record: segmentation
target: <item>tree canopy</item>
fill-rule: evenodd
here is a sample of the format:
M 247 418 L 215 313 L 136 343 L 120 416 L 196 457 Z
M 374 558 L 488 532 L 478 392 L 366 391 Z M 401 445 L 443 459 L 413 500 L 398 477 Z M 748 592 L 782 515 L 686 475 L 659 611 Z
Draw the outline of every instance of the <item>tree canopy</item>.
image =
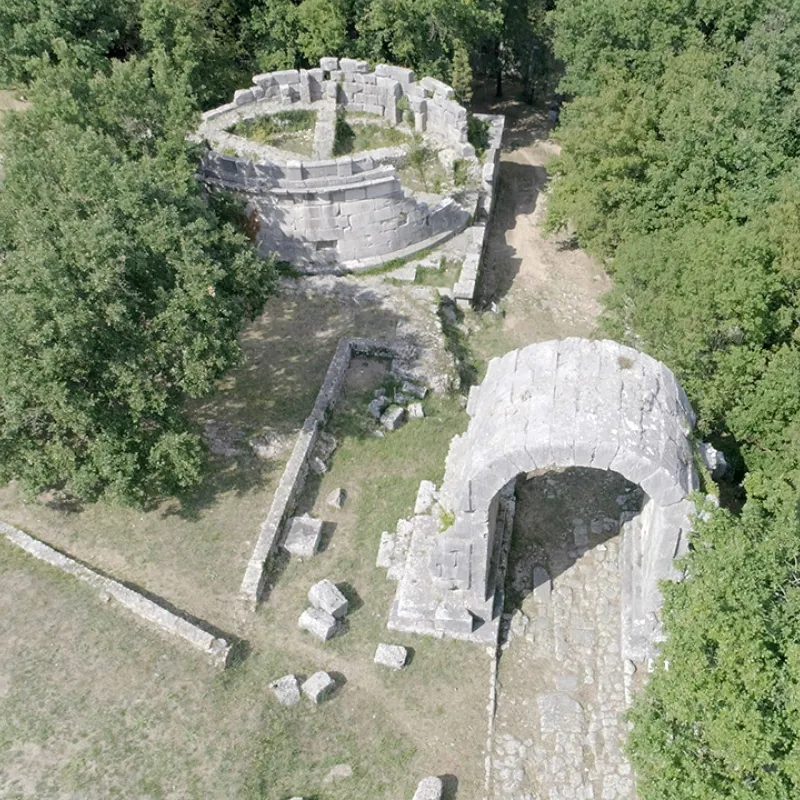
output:
M 232 209 L 206 198 L 194 176 L 196 157 L 183 139 L 193 114 L 182 81 L 175 81 L 167 63 L 134 58 L 95 73 L 66 61 L 43 74 L 31 89 L 32 109 L 9 118 L 4 135 L 6 182 L 0 194 L 0 248 L 4 254 L 0 279 L 5 321 L 0 332 L 0 478 L 18 478 L 33 489 L 59 485 L 84 498 L 104 494 L 130 502 L 193 485 L 199 478 L 203 454 L 200 438 L 189 431 L 181 412 L 184 399 L 208 392 L 220 376 L 239 359 L 237 336 L 244 322 L 258 313 L 272 285 L 273 264 L 256 258 L 252 247 L 232 223 Z

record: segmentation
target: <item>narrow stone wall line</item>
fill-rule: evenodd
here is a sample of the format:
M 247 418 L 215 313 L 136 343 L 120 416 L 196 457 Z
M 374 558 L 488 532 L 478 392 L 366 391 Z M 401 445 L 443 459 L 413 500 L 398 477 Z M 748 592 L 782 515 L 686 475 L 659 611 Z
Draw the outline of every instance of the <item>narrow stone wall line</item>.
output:
M 267 580 L 269 561 L 277 547 L 284 524 L 295 508 L 297 498 L 303 490 L 308 472 L 308 466 L 321 428 L 325 422 L 329 411 L 333 408 L 340 397 L 347 371 L 354 355 L 377 358 L 400 359 L 408 360 L 414 348 L 409 345 L 378 340 L 355 338 L 343 338 L 339 342 L 309 417 L 305 420 L 290 458 L 284 470 L 266 518 L 260 527 L 259 536 L 245 571 L 239 595 L 242 606 L 247 610 L 254 611 L 262 598 Z
M 22 549 L 34 557 L 90 585 L 100 593 L 114 598 L 132 613 L 171 635 L 179 637 L 204 653 L 209 659 L 213 666 L 224 669 L 230 663 L 232 647 L 224 638 L 220 638 L 117 581 L 102 575 L 41 541 L 6 523 L 0 521 L 0 531 L 10 543 Z

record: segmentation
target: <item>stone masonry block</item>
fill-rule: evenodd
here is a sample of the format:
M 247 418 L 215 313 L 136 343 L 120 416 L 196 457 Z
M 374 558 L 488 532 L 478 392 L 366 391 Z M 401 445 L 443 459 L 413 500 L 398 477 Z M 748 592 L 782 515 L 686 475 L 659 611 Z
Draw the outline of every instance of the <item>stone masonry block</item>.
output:
M 310 633 L 323 642 L 328 640 L 336 635 L 339 631 L 339 623 L 331 614 L 316 608 L 305 609 L 298 621 L 298 627 Z
M 270 683 L 269 687 L 273 692 L 281 705 L 289 706 L 297 704 L 300 699 L 300 689 L 298 680 L 295 675 L 291 674 Z
M 339 70 L 339 59 L 335 57 L 324 57 L 320 59 L 320 67 L 323 71 L 330 72 Z
M 301 689 L 304 694 L 315 703 L 319 703 L 326 699 L 334 689 L 336 685 L 335 681 L 327 672 L 319 671 L 310 676 L 302 685 Z
M 234 94 L 234 104 L 238 106 L 248 104 L 254 102 L 255 97 L 251 89 L 243 89 L 241 90 L 237 90 Z
M 442 800 L 443 793 L 444 789 L 442 780 L 438 777 L 427 777 L 419 783 L 412 800 Z
M 392 645 L 381 643 L 377 647 L 373 662 L 378 665 L 387 667 L 391 669 L 398 670 L 405 668 L 408 656 L 408 652 L 406 648 L 398 645 Z
M 337 619 L 343 618 L 348 613 L 348 602 L 344 595 L 332 581 L 328 579 L 323 579 L 312 586 L 308 593 L 308 598 L 314 608 L 325 612 Z
M 300 83 L 300 76 L 298 70 L 284 70 L 282 71 L 278 71 L 271 73 L 274 80 L 281 85 L 295 85 Z
M 289 522 L 286 538 L 283 545 L 284 549 L 293 554 L 302 557 L 309 557 L 315 555 L 321 538 L 323 521 L 313 518 L 306 514 L 300 517 L 294 517 Z

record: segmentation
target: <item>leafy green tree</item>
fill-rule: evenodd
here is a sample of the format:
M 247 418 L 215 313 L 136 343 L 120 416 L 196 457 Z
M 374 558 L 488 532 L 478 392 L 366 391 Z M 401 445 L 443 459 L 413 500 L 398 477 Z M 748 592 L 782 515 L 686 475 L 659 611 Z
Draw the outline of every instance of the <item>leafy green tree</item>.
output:
M 192 111 L 185 104 L 185 86 L 159 64 L 133 59 L 95 76 L 70 64 L 49 71 L 33 86 L 31 111 L 10 117 L 5 133 L 6 183 L 0 195 L 0 248 L 4 252 L 0 286 L 7 321 L 0 333 L 0 472 L 3 481 L 16 478 L 32 489 L 61 485 L 81 497 L 107 496 L 132 503 L 190 486 L 199 480 L 204 448 L 181 414 L 185 399 L 205 394 L 240 356 L 237 336 L 244 322 L 258 313 L 273 284 L 273 264 L 260 260 L 231 222 L 232 209 L 208 201 L 194 177 L 197 155 L 183 140 Z
M 27 82 L 43 57 L 55 55 L 57 42 L 61 42 L 73 56 L 85 62 L 100 65 L 110 52 L 121 54 L 132 44 L 135 37 L 135 25 L 137 0 L 58 0 L 3 0 L 0 6 L 0 83 Z
M 713 800 L 717 798 L 787 800 L 800 794 L 800 649 L 797 632 L 800 628 L 800 527 L 796 513 L 774 517 L 755 502 L 748 504 L 740 520 L 720 510 L 707 521 L 699 521 L 692 539 L 693 550 L 684 560 L 685 580 L 664 585 L 663 625 L 668 637 L 656 669 L 634 705 L 628 748 L 637 776 L 637 791 L 642 800 Z
M 298 42 L 302 53 L 308 63 L 317 63 L 321 57 L 332 54 L 346 55 L 348 22 L 343 4 L 334 0 L 303 0 L 297 9 L 299 28 Z
M 263 0 L 260 4 L 255 5 L 249 19 L 250 38 L 250 49 L 254 55 L 259 70 L 265 72 L 299 67 L 300 52 L 299 47 L 299 30 L 298 7 L 292 0 Z
M 468 106 L 472 98 L 472 88 L 473 74 L 469 59 L 469 54 L 467 48 L 463 42 L 458 41 L 454 48 L 451 77 L 450 83 L 454 90 L 458 102 Z

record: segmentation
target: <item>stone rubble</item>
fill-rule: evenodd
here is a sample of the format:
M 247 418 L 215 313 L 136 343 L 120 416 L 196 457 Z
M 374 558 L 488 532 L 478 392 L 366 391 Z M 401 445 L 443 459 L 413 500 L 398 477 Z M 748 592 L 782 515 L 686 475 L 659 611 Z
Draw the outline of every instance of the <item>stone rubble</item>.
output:
M 329 613 L 325 611 L 315 608 L 309 608 L 302 613 L 298 621 L 298 627 L 310 633 L 319 639 L 324 642 L 334 637 L 339 632 L 340 626 L 338 620 Z
M 291 518 L 288 523 L 286 536 L 283 546 L 285 550 L 294 555 L 301 557 L 310 557 L 316 554 L 321 538 L 323 525 L 323 521 L 306 514 L 302 516 Z
M 409 419 L 421 419 L 425 416 L 423 407 L 422 403 L 418 402 L 409 404 L 407 408 Z
M 420 781 L 413 797 L 413 800 L 442 800 L 444 787 L 441 778 L 437 777 L 428 777 Z
M 344 595 L 333 582 L 328 579 L 323 579 L 312 586 L 308 593 L 308 598 L 313 607 L 328 614 L 337 619 L 342 619 L 348 612 L 348 602 Z
M 291 674 L 270 683 L 269 687 L 273 692 L 281 705 L 290 706 L 297 704 L 300 699 L 300 688 L 298 679 L 295 675 Z
M 398 406 L 390 406 L 388 410 L 381 416 L 380 421 L 381 425 L 390 431 L 394 431 L 401 427 L 406 420 L 406 411 L 402 406 Z
M 318 671 L 309 677 L 301 686 L 302 691 L 313 703 L 318 704 L 326 699 L 332 692 L 336 686 L 334 679 L 325 671 Z
M 380 643 L 377 648 L 374 658 L 374 663 L 395 670 L 401 670 L 405 668 L 408 656 L 408 650 L 403 646 Z
M 346 491 L 342 488 L 336 488 L 330 493 L 326 499 L 326 504 L 330 507 L 337 509 L 342 509 L 345 503 L 347 496 Z

